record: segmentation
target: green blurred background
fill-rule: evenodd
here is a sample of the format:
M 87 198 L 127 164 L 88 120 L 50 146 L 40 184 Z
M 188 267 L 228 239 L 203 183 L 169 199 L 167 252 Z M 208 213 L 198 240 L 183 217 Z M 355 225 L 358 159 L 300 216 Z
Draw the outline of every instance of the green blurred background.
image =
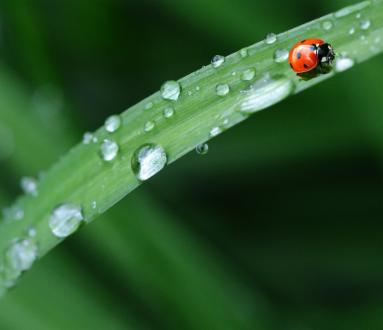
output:
M 37 263 L 0 303 L 0 329 L 175 329 L 179 330 L 274 329 L 292 330 L 327 329 L 383 329 L 383 274 L 382 211 L 383 101 L 382 84 L 383 62 L 380 56 L 257 115 L 210 142 L 209 155 L 189 154 L 135 191 L 94 223 L 84 228 Z M 19 182 L 21 175 L 35 176 L 48 167 L 81 138 L 84 131 L 94 130 L 102 125 L 106 116 L 121 111 L 157 90 L 164 80 L 177 79 L 208 63 L 214 54 L 226 55 L 260 40 L 269 32 L 280 32 L 353 3 L 341 0 L 304 1 L 198 0 L 190 1 L 168 0 L 0 0 L 0 207 L 4 207 L 20 193 Z

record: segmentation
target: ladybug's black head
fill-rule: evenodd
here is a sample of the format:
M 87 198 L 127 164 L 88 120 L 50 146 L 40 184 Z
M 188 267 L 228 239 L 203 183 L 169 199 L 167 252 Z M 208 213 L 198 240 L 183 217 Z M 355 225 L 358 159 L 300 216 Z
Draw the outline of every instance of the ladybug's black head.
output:
M 335 57 L 335 53 L 331 45 L 327 43 L 325 43 L 320 45 L 319 46 L 317 50 L 317 51 L 319 63 L 324 63 L 330 65 L 333 61 Z

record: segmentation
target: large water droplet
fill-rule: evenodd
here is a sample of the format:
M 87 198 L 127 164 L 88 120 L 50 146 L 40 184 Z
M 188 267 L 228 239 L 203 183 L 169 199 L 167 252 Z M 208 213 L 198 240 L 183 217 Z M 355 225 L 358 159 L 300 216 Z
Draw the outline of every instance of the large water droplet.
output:
M 289 54 L 289 51 L 286 49 L 277 49 L 274 53 L 274 61 L 277 63 L 281 63 L 285 62 L 288 58 Z
M 57 237 L 62 238 L 66 237 L 70 235 L 76 231 L 80 225 L 81 221 L 84 220 L 81 207 L 75 204 L 67 203 L 68 204 L 63 204 L 59 206 L 53 211 L 49 220 L 49 226 L 53 234 Z
M 105 122 L 105 125 L 104 125 L 107 132 L 112 133 L 118 130 L 121 125 L 121 117 L 118 115 L 113 115 L 109 117 L 108 117 Z
M 351 58 L 345 57 L 341 57 L 337 59 L 335 65 L 335 69 L 337 72 L 341 72 L 345 71 L 349 69 L 354 66 L 354 62 Z
M 207 143 L 203 143 L 196 146 L 196 153 L 200 155 L 204 155 L 208 153 L 209 149 L 209 145 Z
M 218 84 L 216 87 L 216 94 L 219 96 L 225 96 L 230 92 L 230 88 L 228 84 Z
M 180 84 L 176 81 L 168 81 L 164 83 L 161 88 L 161 95 L 163 99 L 168 100 L 177 101 L 181 92 L 181 88 Z
M 360 22 L 360 28 L 363 30 L 368 30 L 370 28 L 371 24 L 370 20 L 367 19 Z
M 150 178 L 156 174 L 164 168 L 167 162 L 167 156 L 165 151 L 160 145 L 154 144 L 145 144 L 136 150 L 134 154 L 131 161 L 132 169 L 138 180 L 144 181 Z
M 212 58 L 211 63 L 214 68 L 218 68 L 219 67 L 225 62 L 225 57 L 220 55 L 216 55 Z
M 37 258 L 37 245 L 33 240 L 29 239 L 22 240 L 18 240 L 12 243 L 7 250 L 5 254 L 5 260 L 4 271 L 7 282 L 7 286 L 13 286 L 14 282 L 19 276 L 22 272 L 29 269 Z
M 174 111 L 173 107 L 166 107 L 163 112 L 164 117 L 168 119 L 169 118 L 170 118 L 174 115 Z
M 322 24 L 322 28 L 327 31 L 331 30 L 333 26 L 333 23 L 330 21 L 324 21 Z
M 255 75 L 255 70 L 251 68 L 250 69 L 246 69 L 246 70 L 242 72 L 241 77 L 242 80 L 245 81 L 250 81 L 254 79 Z
M 116 142 L 111 140 L 105 139 L 101 145 L 100 148 L 101 157 L 106 161 L 111 161 L 115 159 L 119 151 L 119 147 L 117 143 Z
M 277 35 L 274 33 L 270 33 L 266 35 L 265 39 L 265 43 L 268 44 L 272 44 L 276 42 L 277 40 Z
M 37 181 L 35 178 L 29 177 L 23 177 L 20 184 L 22 189 L 25 194 L 28 194 L 33 196 L 37 196 L 38 193 L 37 188 Z
M 282 77 L 280 77 L 273 79 L 268 75 L 265 75 L 265 77 L 258 81 L 243 92 L 247 95 L 243 102 L 241 103 L 240 107 L 240 111 L 246 113 L 252 113 L 261 110 L 270 106 L 280 101 L 285 98 L 293 92 L 294 88 L 293 82 L 289 79 Z

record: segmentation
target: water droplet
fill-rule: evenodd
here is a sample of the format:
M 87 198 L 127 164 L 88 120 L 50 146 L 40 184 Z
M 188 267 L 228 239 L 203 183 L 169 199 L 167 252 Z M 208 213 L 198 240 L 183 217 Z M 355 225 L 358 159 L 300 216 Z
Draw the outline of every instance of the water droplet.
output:
M 209 149 L 209 145 L 207 143 L 203 143 L 196 146 L 196 153 L 200 155 L 204 155 L 208 153 Z
M 161 88 L 161 95 L 163 99 L 168 100 L 177 101 L 181 92 L 181 88 L 180 84 L 176 81 L 168 81 L 164 83 Z
M 365 1 L 357 4 L 346 7 L 339 10 L 335 13 L 335 17 L 340 18 L 340 17 L 344 17 L 359 11 L 371 5 L 369 1 Z
M 165 151 L 160 145 L 154 144 L 145 144 L 136 150 L 133 155 L 131 163 L 132 169 L 138 180 L 143 181 L 147 180 L 156 174 L 164 168 L 167 162 L 167 156 Z
M 109 117 L 108 117 L 105 122 L 105 128 L 107 132 L 112 133 L 118 130 L 121 125 L 121 117 L 118 115 L 113 115 Z
M 350 28 L 348 33 L 351 35 L 355 33 L 355 27 L 352 27 Z
M 368 30 L 370 28 L 371 24 L 370 20 L 367 19 L 360 22 L 360 28 L 363 30 Z
M 98 139 L 95 135 L 92 140 L 93 143 L 97 143 L 98 141 Z
M 245 48 L 244 48 L 240 50 L 240 55 L 243 59 L 244 58 L 248 56 L 248 50 Z
M 187 91 L 187 95 L 190 96 L 194 93 L 191 91 Z
M 24 271 L 28 270 L 33 264 L 37 257 L 37 245 L 33 240 L 29 239 L 24 239 L 15 241 L 10 245 L 5 254 L 5 264 L 4 269 L 6 280 L 8 281 L 7 286 L 13 286 L 14 282 L 20 275 Z
M 218 84 L 216 87 L 216 94 L 219 96 L 225 96 L 230 92 L 230 88 L 228 84 Z
M 37 196 L 38 193 L 37 188 L 37 181 L 35 178 L 29 177 L 23 177 L 20 184 L 22 189 L 25 194 L 28 194 L 33 196 Z
M 82 212 L 82 208 L 80 206 L 73 204 L 69 203 L 67 204 L 63 204 L 59 206 L 53 211 L 51 216 L 49 220 L 49 226 L 52 232 L 56 237 L 63 238 L 68 236 L 75 232 L 79 228 L 80 224 L 84 219 Z
M 92 141 L 94 137 L 92 133 L 88 132 L 85 132 L 83 136 L 83 141 L 82 139 L 83 144 L 90 144 Z
M 288 58 L 289 54 L 289 51 L 286 49 L 277 49 L 274 54 L 274 61 L 277 63 L 281 63 L 285 62 Z
M 101 145 L 100 149 L 101 157 L 106 161 L 111 161 L 116 158 L 117 155 L 119 151 L 119 147 L 117 143 L 116 142 L 111 140 L 105 139 Z
M 97 202 L 96 201 L 92 201 L 91 206 L 92 209 L 96 209 L 97 207 Z
M 213 127 L 210 131 L 209 135 L 211 136 L 209 137 L 214 137 L 220 134 L 222 131 L 220 127 L 216 126 L 217 127 Z
M 223 125 L 226 126 L 229 124 L 229 119 L 225 119 L 223 122 Z
M 255 75 L 255 70 L 250 68 L 251 69 L 246 69 L 246 70 L 242 72 L 241 77 L 242 80 L 245 81 L 249 81 L 254 79 Z
M 332 29 L 333 25 L 334 24 L 330 21 L 324 21 L 322 24 L 322 28 L 327 31 Z
M 166 107 L 163 112 L 164 117 L 167 118 L 171 118 L 174 114 L 174 109 L 171 107 Z
M 357 19 L 360 19 L 361 17 L 361 13 L 357 13 L 356 16 Z
M 11 221 L 15 221 L 22 220 L 24 217 L 24 211 L 22 207 L 15 205 L 10 207 L 2 209 L 4 220 L 4 221 L 8 222 Z
M 337 72 L 341 72 L 345 71 L 349 69 L 354 66 L 354 62 L 351 58 L 345 57 L 341 57 L 337 59 L 335 65 L 335 69 Z
M 266 35 L 265 39 L 265 43 L 268 44 L 272 44 L 276 42 L 277 40 L 277 35 L 274 33 L 270 33 Z
M 35 237 L 37 233 L 37 232 L 35 228 L 29 228 L 27 233 L 29 237 Z
M 195 90 L 198 91 L 200 90 L 200 86 L 196 86 Z
M 240 111 L 241 111 L 247 114 L 256 112 L 266 108 L 280 101 L 285 98 L 293 92 L 295 87 L 293 83 L 290 79 L 284 78 L 283 76 L 279 77 L 272 78 L 268 75 L 265 75 L 262 79 L 258 81 L 247 89 L 241 92 L 247 95 L 246 97 L 240 106 Z
M 220 55 L 216 55 L 212 58 L 211 63 L 214 68 L 218 68 L 219 67 L 225 62 L 225 57 Z
M 147 121 L 144 125 L 144 131 L 147 132 L 151 131 L 155 126 L 155 123 L 152 121 Z
M 153 107 L 153 103 L 151 102 L 150 102 L 146 104 L 144 109 L 147 110 L 151 109 Z

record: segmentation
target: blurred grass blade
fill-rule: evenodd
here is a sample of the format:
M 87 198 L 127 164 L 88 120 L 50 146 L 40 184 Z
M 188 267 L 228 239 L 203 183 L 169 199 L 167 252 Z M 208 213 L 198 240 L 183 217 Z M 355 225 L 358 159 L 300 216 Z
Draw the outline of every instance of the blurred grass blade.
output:
M 0 229 L 0 251 L 4 254 L 14 239 L 24 239 L 28 228 L 33 227 L 37 233 L 29 242 L 38 246 L 38 256 L 41 257 L 61 241 L 57 236 L 63 237 L 62 233 L 53 235 L 48 223 L 54 209 L 64 203 L 69 203 L 70 209 L 79 222 L 83 215 L 87 224 L 108 209 L 140 184 L 131 166 L 133 160 L 143 163 L 138 179 L 144 180 L 160 170 L 164 162 L 171 163 L 203 142 L 244 120 L 252 113 L 267 108 L 289 96 L 308 88 L 377 54 L 383 51 L 383 0 L 374 0 L 360 3 L 278 35 L 274 43 L 261 42 L 231 55 L 224 59 L 216 58 L 215 66 L 208 66 L 176 82 L 167 83 L 161 91 L 132 107 L 121 115 L 122 125 L 117 129 L 99 129 L 88 143 L 79 145 L 73 149 L 45 174 L 39 183 L 37 196 L 24 196 L 17 201 L 15 208 L 22 211 L 25 218 L 21 221 L 4 221 Z M 288 49 L 298 40 L 313 36 L 325 39 L 332 43 L 339 55 L 336 63 L 334 72 L 309 81 L 301 81 L 289 67 L 286 56 Z M 3 266 L 3 285 L 10 285 L 6 278 L 7 266 Z M 103 146 L 104 160 L 100 156 L 100 146 Z M 350 32 L 357 25 L 359 29 Z

